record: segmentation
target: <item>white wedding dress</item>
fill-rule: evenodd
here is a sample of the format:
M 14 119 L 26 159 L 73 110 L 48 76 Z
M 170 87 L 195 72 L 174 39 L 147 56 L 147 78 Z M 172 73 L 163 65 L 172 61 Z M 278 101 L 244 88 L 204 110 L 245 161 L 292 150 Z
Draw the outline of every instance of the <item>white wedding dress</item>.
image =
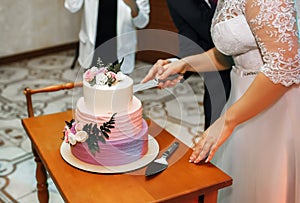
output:
M 230 175 L 233 179 L 233 185 L 220 191 L 218 201 L 224 203 L 300 203 L 300 90 L 299 86 L 300 78 L 300 53 L 299 42 L 292 41 L 297 35 L 295 10 L 293 0 L 220 0 L 212 24 L 212 35 L 216 48 L 225 54 L 233 56 L 235 64 L 231 72 L 232 88 L 230 98 L 225 109 L 239 99 L 253 81 L 257 73 L 261 72 L 269 78 L 272 82 L 293 87 L 272 106 L 255 117 L 238 126 L 228 140 L 218 150 L 212 162 Z

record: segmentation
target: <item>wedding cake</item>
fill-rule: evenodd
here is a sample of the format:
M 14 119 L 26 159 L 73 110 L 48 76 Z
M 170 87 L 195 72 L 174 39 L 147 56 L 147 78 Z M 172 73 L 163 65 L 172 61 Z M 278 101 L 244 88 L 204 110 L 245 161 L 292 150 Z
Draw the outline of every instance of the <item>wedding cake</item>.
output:
M 98 59 L 98 65 L 86 70 L 83 76 L 83 96 L 77 102 L 75 113 L 75 118 L 66 124 L 64 132 L 64 141 L 70 144 L 71 152 L 77 159 L 89 164 L 107 166 L 117 166 L 131 163 L 139 159 L 148 152 L 148 126 L 142 116 L 142 105 L 140 100 L 133 95 L 133 80 L 120 72 L 121 63 L 112 64 L 108 66 L 104 66 Z

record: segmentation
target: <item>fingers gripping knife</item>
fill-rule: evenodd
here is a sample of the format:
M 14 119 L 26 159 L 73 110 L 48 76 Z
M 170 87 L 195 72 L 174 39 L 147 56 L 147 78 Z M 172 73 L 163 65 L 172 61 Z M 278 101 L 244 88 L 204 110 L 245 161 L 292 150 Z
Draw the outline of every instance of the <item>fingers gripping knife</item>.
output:
M 151 176 L 161 172 L 165 170 L 168 166 L 168 164 L 167 160 L 172 153 L 178 148 L 179 144 L 178 142 L 174 142 L 162 155 L 161 158 L 155 160 L 149 164 L 146 170 L 145 176 Z
M 137 84 L 133 86 L 133 93 L 134 93 L 148 89 L 155 87 L 157 87 L 160 82 L 164 82 L 168 80 L 173 80 L 180 76 L 182 74 L 175 74 L 171 75 L 165 79 L 163 80 L 156 79 L 156 78 L 145 83 Z

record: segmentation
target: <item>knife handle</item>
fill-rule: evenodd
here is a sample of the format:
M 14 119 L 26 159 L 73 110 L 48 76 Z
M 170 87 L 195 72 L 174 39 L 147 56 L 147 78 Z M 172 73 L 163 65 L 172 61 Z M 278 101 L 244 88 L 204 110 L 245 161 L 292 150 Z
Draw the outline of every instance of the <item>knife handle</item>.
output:
M 179 144 L 179 142 L 175 142 L 163 153 L 162 157 L 166 158 L 166 159 L 178 148 Z

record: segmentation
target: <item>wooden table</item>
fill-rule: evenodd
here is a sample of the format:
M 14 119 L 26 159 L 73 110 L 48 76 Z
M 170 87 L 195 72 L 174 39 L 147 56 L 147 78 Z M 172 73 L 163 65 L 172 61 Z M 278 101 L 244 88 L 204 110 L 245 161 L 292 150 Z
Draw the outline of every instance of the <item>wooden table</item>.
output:
M 22 123 L 32 143 L 33 149 L 36 155 L 37 167 L 36 175 L 38 180 L 39 196 L 40 202 L 48 202 L 48 194 L 45 174 L 43 170 L 43 165 L 49 173 L 64 200 L 71 203 L 94 202 L 110 203 L 115 202 L 129 203 L 158 202 L 196 202 L 197 197 L 203 195 L 205 203 L 216 202 L 218 190 L 232 184 L 232 179 L 226 174 L 210 163 L 193 164 L 188 162 L 191 151 L 187 146 L 180 142 L 179 148 L 175 152 L 169 159 L 170 165 L 165 171 L 151 178 L 147 178 L 143 175 L 145 171 L 145 167 L 134 172 L 122 174 L 101 174 L 82 171 L 70 165 L 64 161 L 60 154 L 60 148 L 63 136 L 62 132 L 65 125 L 64 120 L 69 121 L 72 117 L 72 111 L 58 113 L 36 117 L 22 119 Z M 178 140 L 153 122 L 149 121 L 149 132 L 158 142 L 160 149 L 160 155 L 172 143 Z M 42 161 L 39 165 L 39 159 Z

